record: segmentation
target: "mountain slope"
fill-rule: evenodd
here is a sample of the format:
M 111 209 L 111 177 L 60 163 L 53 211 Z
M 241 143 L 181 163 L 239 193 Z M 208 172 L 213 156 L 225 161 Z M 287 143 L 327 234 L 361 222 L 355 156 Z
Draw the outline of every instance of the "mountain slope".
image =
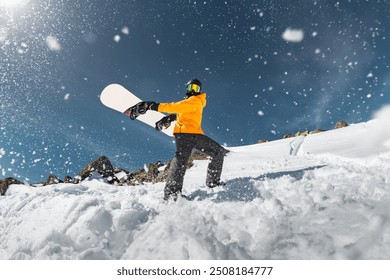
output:
M 204 186 L 207 162 L 197 160 L 194 167 L 187 171 L 184 183 L 184 191 L 190 201 L 182 199 L 166 204 L 162 202 L 163 183 L 149 184 L 132 187 L 123 186 L 115 187 L 96 180 L 86 181 L 79 184 L 61 184 L 38 188 L 13 184 L 0 200 L 0 258 L 5 259 L 390 259 L 390 128 L 388 122 L 388 110 L 384 110 L 375 120 L 332 131 L 249 146 L 230 148 L 231 152 L 226 158 L 223 173 L 227 186 L 212 191 Z

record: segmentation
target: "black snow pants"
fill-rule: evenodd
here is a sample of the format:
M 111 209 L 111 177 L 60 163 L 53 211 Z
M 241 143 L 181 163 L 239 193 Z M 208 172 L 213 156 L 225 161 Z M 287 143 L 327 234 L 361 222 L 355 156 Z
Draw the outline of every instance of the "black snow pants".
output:
M 171 162 L 166 185 L 164 191 L 164 199 L 168 200 L 171 196 L 174 198 L 181 193 L 187 163 L 193 149 L 203 152 L 211 158 L 207 172 L 206 185 L 210 187 L 214 187 L 219 185 L 223 165 L 224 157 L 228 151 L 216 142 L 204 135 L 200 134 L 175 133 L 176 149 L 175 156 Z

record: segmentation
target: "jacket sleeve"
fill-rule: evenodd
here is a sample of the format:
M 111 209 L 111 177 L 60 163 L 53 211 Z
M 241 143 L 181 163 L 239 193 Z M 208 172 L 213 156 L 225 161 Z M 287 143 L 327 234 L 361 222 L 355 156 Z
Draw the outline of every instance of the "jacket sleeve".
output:
M 158 111 L 172 114 L 173 113 L 180 113 L 178 114 L 185 113 L 195 112 L 202 109 L 202 105 L 201 102 L 191 99 L 187 99 L 182 101 L 169 103 L 160 103 L 158 107 Z

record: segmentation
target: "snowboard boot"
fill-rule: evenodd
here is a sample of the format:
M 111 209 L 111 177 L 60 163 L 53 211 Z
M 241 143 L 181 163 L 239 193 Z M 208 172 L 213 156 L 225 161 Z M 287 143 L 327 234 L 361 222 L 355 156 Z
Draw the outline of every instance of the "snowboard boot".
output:
M 166 203 L 167 202 L 172 200 L 176 202 L 179 197 L 183 199 L 188 200 L 187 196 L 180 193 L 171 193 L 173 194 L 166 195 L 165 194 L 163 199 Z

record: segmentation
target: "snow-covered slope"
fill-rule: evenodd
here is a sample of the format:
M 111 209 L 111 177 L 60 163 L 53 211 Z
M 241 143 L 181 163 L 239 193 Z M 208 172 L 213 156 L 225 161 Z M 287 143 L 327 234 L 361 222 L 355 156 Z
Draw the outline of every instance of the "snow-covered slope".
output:
M 199 161 L 185 174 L 184 191 L 190 201 L 182 199 L 166 204 L 162 201 L 164 183 L 142 185 L 133 187 L 124 186 L 116 187 L 95 180 L 83 182 L 77 185 L 61 184 L 39 188 L 17 185 L 11 186 L 4 197 L 0 197 L 0 259 L 390 259 L 390 129 L 388 110 L 384 110 L 375 120 L 332 131 L 249 146 L 230 148 L 231 152 L 226 158 L 223 173 L 227 186 L 211 191 L 204 186 L 207 162 Z

